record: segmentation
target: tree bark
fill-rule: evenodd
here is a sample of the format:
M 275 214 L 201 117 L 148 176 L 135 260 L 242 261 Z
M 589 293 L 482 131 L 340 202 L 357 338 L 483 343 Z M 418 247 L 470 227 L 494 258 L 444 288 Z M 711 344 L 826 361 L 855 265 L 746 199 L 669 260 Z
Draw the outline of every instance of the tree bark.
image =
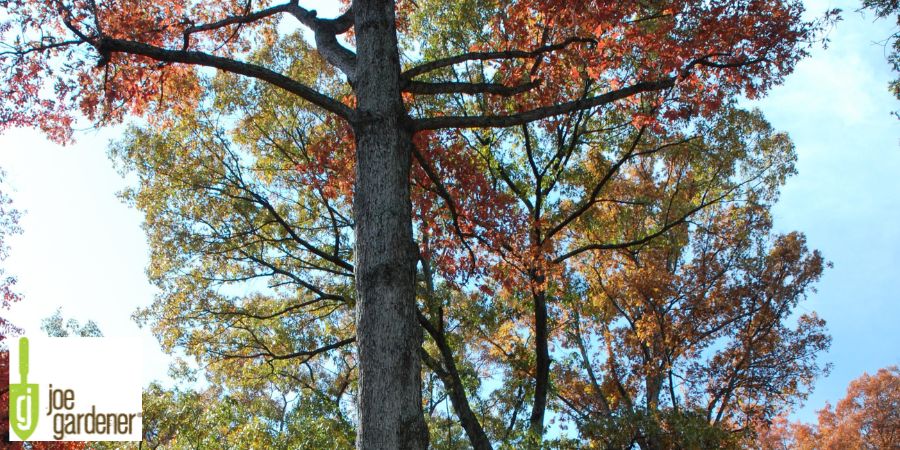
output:
M 428 445 L 428 434 L 422 411 L 420 355 L 422 332 L 417 320 L 415 297 L 415 275 L 416 253 L 412 235 L 409 178 L 411 158 L 412 134 L 402 103 L 399 80 L 400 66 L 395 25 L 394 1 L 390 0 L 354 0 L 353 5 L 358 57 L 355 90 L 357 102 L 357 116 L 353 123 L 357 161 L 354 201 L 357 304 L 357 340 L 359 359 L 358 427 L 356 447 L 361 450 L 425 449 Z

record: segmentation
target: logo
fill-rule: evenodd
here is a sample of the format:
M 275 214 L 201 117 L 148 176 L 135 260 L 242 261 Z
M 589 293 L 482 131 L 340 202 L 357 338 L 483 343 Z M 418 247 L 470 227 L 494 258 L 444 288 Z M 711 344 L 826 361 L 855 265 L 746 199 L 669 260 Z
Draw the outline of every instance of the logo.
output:
M 29 340 L 23 336 L 19 341 L 19 366 L 20 384 L 10 384 L 9 397 L 10 426 L 15 434 L 23 441 L 28 439 L 36 429 L 39 416 L 39 394 L 38 384 L 28 384 L 29 360 Z
M 140 441 L 142 436 L 141 374 L 142 360 L 139 341 L 131 339 L 69 337 L 65 338 L 24 338 L 19 338 L 19 345 L 10 347 L 10 381 L 18 372 L 19 382 L 10 384 L 9 397 L 9 416 L 10 439 L 16 441 Z

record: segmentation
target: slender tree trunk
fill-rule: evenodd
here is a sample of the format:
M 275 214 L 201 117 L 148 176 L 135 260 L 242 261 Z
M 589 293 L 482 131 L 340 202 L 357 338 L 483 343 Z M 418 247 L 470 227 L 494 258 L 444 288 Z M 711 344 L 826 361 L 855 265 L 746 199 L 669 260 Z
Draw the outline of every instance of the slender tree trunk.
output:
M 439 327 L 434 326 L 425 316 L 420 316 L 419 321 L 432 337 L 438 347 L 441 357 L 440 361 L 434 359 L 425 352 L 426 362 L 439 377 L 447 390 L 455 412 L 474 450 L 492 450 L 492 445 L 478 418 L 470 406 L 464 385 L 455 363 L 453 352 L 448 343 L 442 330 L 443 326 Z
M 541 441 L 543 433 L 544 418 L 548 400 L 550 367 L 551 361 L 549 353 L 548 337 L 548 318 L 546 294 L 542 286 L 543 281 L 543 275 L 538 275 L 537 281 L 539 286 L 533 294 L 535 326 L 534 330 L 536 358 L 536 366 L 534 400 L 530 420 L 530 433 Z
M 357 162 L 354 204 L 356 252 L 355 275 L 358 294 L 357 313 L 357 341 L 359 356 L 359 392 L 357 450 L 426 449 L 428 444 L 428 435 L 422 411 L 420 358 L 419 351 L 422 341 L 415 300 L 415 249 L 412 235 L 409 178 L 411 158 L 411 134 L 405 125 L 406 114 L 401 100 L 399 80 L 400 67 L 395 26 L 394 2 L 390 0 L 355 0 L 353 3 L 358 61 L 355 87 L 359 117 L 353 124 L 356 142 Z

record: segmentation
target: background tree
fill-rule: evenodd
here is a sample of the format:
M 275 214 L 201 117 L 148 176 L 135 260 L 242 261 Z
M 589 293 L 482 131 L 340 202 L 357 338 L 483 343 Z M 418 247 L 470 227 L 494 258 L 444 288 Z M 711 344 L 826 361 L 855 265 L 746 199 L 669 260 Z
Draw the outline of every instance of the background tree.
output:
M 538 130 L 524 143 L 527 160 L 518 164 L 495 149 L 496 161 L 485 157 L 499 191 L 520 202 L 525 226 L 507 229 L 506 233 L 521 233 L 499 244 L 502 255 L 482 290 L 466 295 L 447 295 L 447 289 L 424 288 L 430 322 L 423 322 L 437 349 L 425 363 L 441 376 L 466 432 L 474 443 L 484 427 L 495 441 L 510 439 L 524 428 L 536 434 L 527 406 L 535 409 L 536 384 L 542 339 L 547 358 L 559 361 L 543 380 L 557 415 L 569 415 L 585 439 L 611 439 L 604 446 L 626 448 L 643 433 L 642 448 L 669 448 L 660 443 L 646 442 L 647 429 L 662 429 L 659 416 L 668 415 L 670 435 L 680 430 L 691 437 L 701 426 L 720 438 L 741 430 L 755 417 L 769 417 L 803 396 L 821 369 L 814 356 L 829 345 L 818 318 L 809 315 L 795 331 L 786 328 L 793 310 L 824 266 L 818 253 L 808 253 L 799 234 L 782 237 L 769 256 L 769 209 L 787 175 L 793 173 L 794 150 L 785 136 L 772 131 L 759 114 L 732 110 L 706 123 L 694 123 L 692 136 L 667 136 L 627 124 L 616 138 L 590 136 L 588 145 L 563 139 L 569 131 L 551 128 L 550 139 L 542 141 Z M 464 392 L 479 390 L 479 377 L 504 384 L 490 396 L 495 418 L 473 416 Z M 742 352 L 747 358 L 734 360 L 741 367 L 720 370 L 721 379 L 706 375 L 725 360 Z M 467 204 L 464 190 L 445 189 L 448 204 Z M 562 157 L 573 161 L 561 177 L 549 169 Z M 531 238 L 556 232 L 563 237 L 533 247 Z M 549 319 L 544 337 L 535 331 L 539 312 Z M 489 222 L 460 213 L 472 230 Z M 474 372 L 467 383 L 459 381 L 457 365 Z M 703 350 L 727 346 L 734 345 L 716 356 Z M 691 390 L 690 396 L 675 396 L 674 387 Z M 732 397 L 739 388 L 742 408 L 739 412 Z M 452 279 L 435 264 L 445 286 Z M 608 362 L 584 370 L 586 360 Z M 697 402 L 706 389 L 709 402 L 700 407 Z M 546 300 L 537 312 L 535 293 Z M 473 399 L 477 410 L 485 411 L 485 402 Z M 453 346 L 461 359 L 473 362 L 453 362 Z M 667 408 L 659 397 L 672 392 Z M 536 263 L 545 279 L 536 280 Z M 673 374 L 665 390 L 665 371 Z M 487 139 L 476 136 L 474 149 Z M 611 409 L 607 397 L 618 397 Z M 693 446 L 719 446 L 701 442 Z M 620 382 L 620 396 L 613 380 Z M 603 349 L 595 360 L 595 348 Z
M 90 319 L 83 324 L 72 318 L 66 320 L 62 317 L 61 308 L 57 308 L 57 310 L 49 317 L 42 319 L 41 324 L 41 329 L 48 337 L 67 337 L 71 336 L 80 337 L 102 337 L 103 335 L 97 324 Z
M 6 318 L 0 316 L 0 430 L 3 442 L 9 443 L 9 417 L 8 413 L 9 393 L 9 354 L 6 340 L 23 332 Z M 22 232 L 17 223 L 21 214 L 11 206 L 11 200 L 0 190 L 0 264 L 6 259 L 8 250 L 7 240 L 10 235 Z M 21 297 L 14 291 L 15 278 L 5 275 L 4 268 L 0 266 L 0 306 L 0 310 L 9 309 L 12 303 L 19 301 Z M 0 170 L 0 182 L 4 173 Z
M 558 393 L 585 437 L 602 441 L 607 446 L 627 448 L 635 441 L 643 448 L 707 448 L 725 446 L 723 442 L 703 441 L 698 429 L 720 430 L 708 437 L 736 443 L 743 436 L 751 437 L 753 422 L 769 419 L 805 398 L 822 369 L 816 358 L 830 343 L 821 321 L 814 314 L 795 317 L 794 309 L 823 269 L 820 255 L 806 251 L 802 237 L 795 234 L 770 238 L 765 231 L 750 231 L 749 242 L 721 228 L 735 225 L 713 222 L 697 226 L 706 228 L 677 246 L 692 245 L 692 252 L 676 256 L 668 239 L 642 250 L 616 255 L 605 265 L 590 268 L 595 273 L 578 292 L 591 301 L 575 307 L 574 326 L 568 327 L 572 346 L 579 351 L 567 358 Z M 741 218 L 730 210 L 716 219 L 740 222 Z M 610 276 L 601 277 L 614 263 L 623 266 Z
M 161 449 L 266 449 L 274 448 L 311 449 L 331 448 L 338 449 L 353 448 L 354 434 L 352 429 L 327 419 L 328 403 L 317 402 L 315 397 L 293 398 L 285 392 L 230 392 L 215 386 L 197 390 L 168 389 L 154 383 L 144 390 L 142 423 L 144 435 L 140 448 Z M 121 448 L 121 446 L 106 445 L 98 448 Z
M 850 383 L 847 390 L 847 395 L 834 407 L 826 403 L 825 407 L 818 412 L 818 424 L 788 423 L 783 417 L 764 429 L 765 440 L 761 441 L 761 448 L 767 450 L 788 449 L 814 449 L 825 450 L 848 449 L 888 449 L 897 448 L 900 443 L 900 383 L 900 370 L 895 366 L 880 369 L 875 375 L 864 374 Z
M 426 432 L 421 413 L 420 337 L 415 298 L 416 253 L 413 242 L 409 180 L 414 133 L 430 130 L 516 126 L 574 111 L 619 104 L 645 96 L 674 99 L 661 113 L 669 119 L 714 111 L 724 99 L 741 92 L 754 97 L 782 79 L 804 53 L 814 25 L 801 20 L 801 5 L 792 1 L 621 3 L 600 3 L 584 11 L 564 1 L 510 2 L 473 9 L 483 14 L 465 34 L 480 34 L 475 47 L 428 49 L 405 40 L 404 27 L 417 14 L 431 14 L 413 2 L 397 4 L 388 0 L 354 0 L 345 13 L 334 19 L 323 19 L 294 0 L 280 4 L 162 2 L 154 4 L 69 0 L 5 1 L 8 16 L 0 27 L 8 49 L 0 54 L 3 80 L 0 126 L 38 126 L 60 141 L 69 139 L 76 109 L 89 119 L 108 124 L 126 115 L 196 107 L 201 65 L 277 86 L 344 121 L 352 131 L 355 162 L 353 204 L 356 336 L 359 364 L 359 448 L 424 448 Z M 340 73 L 341 88 L 353 94 L 344 102 L 331 91 L 299 81 L 278 69 L 242 60 L 249 49 L 269 46 L 278 32 L 273 22 L 290 16 L 313 32 L 319 54 Z M 488 107 L 480 115 L 449 115 L 440 108 L 422 108 L 404 103 L 404 96 L 472 95 Z M 491 76 L 473 80 L 446 79 L 455 64 L 493 65 Z M 573 76 L 584 73 L 597 82 L 590 91 L 571 90 Z M 336 38 L 351 31 L 353 50 Z M 493 101 L 494 96 L 509 97 L 513 102 Z M 540 413 L 531 422 L 540 426 Z
M 12 207 L 12 201 L 4 192 L 0 190 L 0 264 L 8 257 L 8 237 L 21 232 L 18 222 L 20 218 L 20 212 Z M 20 297 L 14 288 L 16 281 L 15 277 L 6 275 L 4 267 L 0 266 L 0 311 L 9 309 L 11 304 L 19 301 Z M 4 349 L 6 345 L 5 341 L 8 337 L 20 334 L 22 330 L 11 323 L 5 318 L 0 315 L 0 350 Z M 0 182 L 3 181 L 4 173 L 0 169 Z

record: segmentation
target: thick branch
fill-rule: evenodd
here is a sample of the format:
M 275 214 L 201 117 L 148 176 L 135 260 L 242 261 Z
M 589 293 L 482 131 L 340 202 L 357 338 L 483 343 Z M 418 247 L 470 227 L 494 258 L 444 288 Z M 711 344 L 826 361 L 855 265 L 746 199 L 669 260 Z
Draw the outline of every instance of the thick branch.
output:
M 218 21 L 200 25 L 192 25 L 184 31 L 184 50 L 188 50 L 190 35 L 195 33 L 215 30 L 234 25 L 248 24 L 283 13 L 289 13 L 314 32 L 317 49 L 328 62 L 342 71 L 352 82 L 355 75 L 355 54 L 339 44 L 335 36 L 346 32 L 353 26 L 353 17 L 352 8 L 337 18 L 333 19 L 320 19 L 316 17 L 316 12 L 299 6 L 296 0 L 291 1 L 254 12 L 231 16 Z
M 302 83 L 264 67 L 228 58 L 212 55 L 204 52 L 183 50 L 171 50 L 138 42 L 119 39 L 101 38 L 95 45 L 101 54 L 112 52 L 124 53 L 144 56 L 161 62 L 189 64 L 215 68 L 221 70 L 258 79 L 279 87 L 347 120 L 352 119 L 353 113 L 351 108 L 321 93 Z
M 316 11 L 303 8 L 298 5 L 296 0 L 292 0 L 288 11 L 303 24 L 311 29 L 314 33 L 317 50 L 328 62 L 336 67 L 346 75 L 351 84 L 355 84 L 356 72 L 356 54 L 338 43 L 336 36 L 347 31 L 352 27 L 354 20 L 352 8 L 336 19 L 320 19 L 316 17 Z
M 492 128 L 517 126 L 538 120 L 604 105 L 645 92 L 659 91 L 673 87 L 676 81 L 674 77 L 654 81 L 637 83 L 627 87 L 612 91 L 596 96 L 550 106 L 542 107 L 514 114 L 504 115 L 472 116 L 451 116 L 427 118 L 414 120 L 414 127 L 418 130 L 431 130 L 449 128 Z

